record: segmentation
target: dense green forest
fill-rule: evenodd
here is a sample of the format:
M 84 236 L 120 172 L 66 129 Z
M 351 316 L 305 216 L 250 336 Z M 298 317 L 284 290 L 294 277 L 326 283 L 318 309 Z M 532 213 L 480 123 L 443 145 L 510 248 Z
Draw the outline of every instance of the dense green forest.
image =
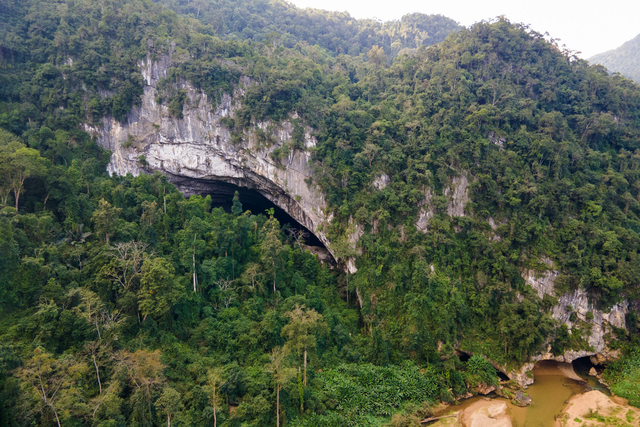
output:
M 212 27 L 216 35 L 226 39 L 235 38 L 262 41 L 272 40 L 276 36 L 278 42 L 289 48 L 300 42 L 319 46 L 334 54 L 346 54 L 354 56 L 365 54 L 374 46 L 379 46 L 390 56 L 397 56 L 400 52 L 434 44 L 443 41 L 449 33 L 457 31 L 461 28 L 455 21 L 441 15 L 427 15 L 416 13 L 404 16 L 398 21 L 357 20 L 347 14 L 314 9 L 300 9 L 283 0 L 225 0 L 203 1 L 160 0 L 157 2 L 179 13 L 191 16 Z
M 610 72 L 617 72 L 633 80 L 640 84 L 640 34 L 633 39 L 624 43 L 623 45 L 615 49 L 595 55 L 588 60 L 595 64 L 599 64 L 605 66 Z
M 496 371 L 483 356 L 514 368 L 548 347 L 558 356 L 568 349 L 587 349 L 588 324 L 575 324 L 571 334 L 548 314 L 555 298 L 540 298 L 522 279 L 522 269 L 544 270 L 543 256 L 551 259 L 559 273 L 555 288 L 559 294 L 581 288 L 603 310 L 627 298 L 631 303 L 626 328 L 609 337 L 611 346 L 625 349 L 625 357 L 611 372 L 612 383 L 632 395 L 640 364 L 636 363 L 640 269 L 640 88 L 633 82 L 563 51 L 532 30 L 501 19 L 462 30 L 445 18 L 413 15 L 385 24 L 317 11 L 301 11 L 281 2 L 201 2 L 157 4 L 148 0 L 0 1 L 0 426 L 44 425 L 145 426 L 159 425 L 292 426 L 410 425 L 436 402 L 455 400 L 480 383 L 496 383 Z M 294 232 L 267 212 L 245 212 L 238 197 L 229 213 L 212 206 L 210 197 L 185 198 L 159 174 L 110 178 L 105 171 L 110 156 L 81 129 L 84 123 L 97 124 L 107 115 L 126 123 L 128 111 L 139 105 L 144 83 L 137 64 L 170 54 L 173 60 L 158 99 L 180 118 L 186 98 L 174 83 L 185 78 L 214 99 L 232 90 L 242 76 L 252 77 L 239 110 L 226 123 L 239 139 L 259 121 L 282 121 L 295 112 L 301 122 L 315 129 L 314 169 L 335 218 L 327 232 L 340 262 L 356 255 L 357 274 L 322 265 L 301 243 Z M 444 190 L 462 174 L 470 181 L 470 199 L 464 216 L 450 217 Z M 429 192 L 433 214 L 425 234 L 414 224 Z M 355 221 L 365 229 L 357 248 L 349 244 L 349 227 Z M 383 173 L 391 179 L 387 187 L 375 191 L 372 182 Z M 477 354 L 464 362 L 453 353 L 456 348 Z

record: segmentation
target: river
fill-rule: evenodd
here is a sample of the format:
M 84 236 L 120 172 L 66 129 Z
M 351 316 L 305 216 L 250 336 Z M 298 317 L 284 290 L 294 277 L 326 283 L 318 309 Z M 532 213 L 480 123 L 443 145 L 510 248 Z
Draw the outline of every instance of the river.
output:
M 556 415 L 560 414 L 569 398 L 573 395 L 583 393 L 592 389 L 598 389 L 609 395 L 608 390 L 593 378 L 588 376 L 588 370 L 592 365 L 579 366 L 576 373 L 571 364 L 545 361 L 537 363 L 533 371 L 535 382 L 526 391 L 534 402 L 526 407 L 517 407 L 507 400 L 492 394 L 488 396 L 478 396 L 465 400 L 458 406 L 452 406 L 438 415 L 463 410 L 479 400 L 488 398 L 508 401 L 508 414 L 511 418 L 514 427 L 553 427 Z

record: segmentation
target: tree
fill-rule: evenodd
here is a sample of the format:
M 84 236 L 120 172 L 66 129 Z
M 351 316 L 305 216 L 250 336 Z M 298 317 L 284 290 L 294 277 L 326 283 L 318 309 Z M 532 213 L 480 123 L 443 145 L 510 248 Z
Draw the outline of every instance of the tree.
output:
M 80 302 L 77 306 L 73 308 L 73 312 L 87 321 L 87 322 L 95 327 L 100 340 L 102 339 L 99 322 L 103 315 L 105 308 L 103 303 L 99 296 L 95 293 L 85 288 L 71 291 L 74 293 L 78 293 L 80 297 Z
M 199 217 L 195 216 L 186 221 L 183 229 L 178 232 L 176 236 L 176 241 L 178 242 L 181 260 L 184 267 L 190 267 L 192 274 L 193 290 L 195 293 L 197 289 L 198 279 L 197 268 L 198 262 L 206 247 L 205 237 L 211 230 L 211 225 Z M 198 200 L 196 198 L 192 204 Z
M 222 368 L 215 368 L 209 370 L 207 376 L 208 382 L 212 390 L 212 401 L 214 421 L 214 427 L 217 427 L 217 409 L 220 403 L 220 399 L 219 390 L 220 386 L 224 383 L 223 370 Z
M 287 349 L 283 347 L 277 347 L 273 349 L 270 357 L 271 363 L 267 365 L 267 370 L 272 373 L 273 373 L 274 377 L 276 392 L 276 418 L 277 422 L 276 427 L 280 427 L 280 393 L 282 386 L 295 376 L 295 370 L 286 366 L 285 361 L 288 354 Z
M 216 285 L 219 291 L 220 300 L 227 309 L 231 303 L 236 297 L 235 290 L 237 289 L 233 285 L 234 280 L 220 278 L 216 281 Z
M 378 45 L 374 45 L 367 54 L 370 62 L 374 64 L 379 67 L 383 65 L 387 61 L 386 55 L 383 48 L 379 47 Z
M 309 350 L 315 349 L 316 345 L 316 334 L 327 327 L 323 320 L 323 316 L 313 309 L 305 310 L 305 306 L 296 305 L 294 309 L 283 314 L 289 318 L 289 323 L 282 328 L 281 336 L 288 340 L 284 347 L 290 352 L 294 352 L 303 357 L 304 371 L 304 385 L 307 386 L 307 356 Z
M 280 230 L 278 221 L 272 217 L 264 224 L 265 235 L 261 245 L 261 259 L 263 264 L 266 269 L 273 277 L 273 292 L 276 293 L 276 284 L 277 274 L 281 261 L 280 257 L 284 250 L 284 246 L 280 240 Z
M 36 348 L 31 358 L 25 361 L 24 366 L 18 369 L 17 376 L 27 385 L 29 393 L 42 402 L 42 409 L 47 408 L 54 414 L 58 427 L 61 427 L 60 410 L 65 407 L 69 407 L 80 402 L 82 398 L 76 386 L 76 382 L 89 370 L 86 365 L 79 363 L 70 355 L 57 359 L 40 348 Z
M 2 205 L 6 205 L 9 196 L 12 190 L 10 176 L 11 178 L 12 167 L 11 162 L 13 153 L 24 146 L 14 135 L 1 129 L 0 130 L 0 200 Z
M 123 350 L 114 355 L 118 364 L 117 368 L 127 380 L 129 384 L 134 390 L 132 398 L 134 409 L 132 416 L 134 419 L 143 424 L 148 422 L 152 419 L 153 415 L 151 408 L 152 396 L 153 391 L 164 383 L 164 378 L 163 371 L 165 367 L 161 361 L 161 354 L 160 350 L 151 351 L 145 350 L 138 350 L 133 353 Z
M 46 170 L 46 160 L 42 158 L 37 150 L 25 147 L 22 144 L 13 142 L 6 146 L 0 153 L 0 157 L 5 158 L 0 164 L 0 177 L 8 183 L 9 188 L 13 191 L 14 196 L 15 207 L 17 211 L 20 196 L 26 179 L 31 177 L 42 176 Z M 7 194 L 5 183 L 0 188 L 0 195 L 3 199 L 3 203 L 6 204 Z
M 122 209 L 113 207 L 109 202 L 104 199 L 99 200 L 98 208 L 94 212 L 92 216 L 92 220 L 96 225 L 96 232 L 100 235 L 104 237 L 105 243 L 109 243 L 110 236 L 113 234 L 114 223 L 120 214 Z
M 372 165 L 372 162 L 374 159 L 378 154 L 381 149 L 380 147 L 372 143 L 366 143 L 363 153 L 366 157 L 368 161 L 369 167 L 370 169 Z
M 163 258 L 150 258 L 143 264 L 141 274 L 141 287 L 138 293 L 138 301 L 139 309 L 143 316 L 143 321 L 149 315 L 159 318 L 168 313 L 172 306 L 184 296 L 184 287 L 176 277 L 174 267 L 170 262 Z
M 149 244 L 135 241 L 129 241 L 131 242 L 119 243 L 109 248 L 109 255 L 114 259 L 111 263 L 104 267 L 100 274 L 102 274 L 121 286 L 124 291 L 129 291 L 133 290 L 137 287 L 138 281 L 142 273 L 142 267 L 143 261 L 146 255 L 145 251 Z
M 233 200 L 231 211 L 233 215 L 238 216 L 242 214 L 243 212 L 243 207 L 241 202 L 240 201 L 239 195 L 238 191 L 235 191 L 234 195 Z
M 182 407 L 181 397 L 180 393 L 171 387 L 165 386 L 161 395 L 156 402 L 156 406 L 160 408 L 167 416 L 167 427 L 171 427 L 171 417 L 175 415 Z

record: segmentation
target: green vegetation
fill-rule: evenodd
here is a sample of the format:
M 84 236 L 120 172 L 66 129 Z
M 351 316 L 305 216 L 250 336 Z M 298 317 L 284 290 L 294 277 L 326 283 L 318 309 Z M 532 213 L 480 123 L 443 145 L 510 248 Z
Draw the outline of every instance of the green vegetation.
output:
M 615 394 L 629 400 L 630 404 L 640 408 L 640 351 L 636 346 L 625 349 L 625 355 L 620 359 L 611 364 L 605 372 L 605 378 L 611 387 L 611 391 Z
M 386 25 L 318 11 L 303 11 L 281 2 L 195 2 L 167 4 L 181 15 L 148 0 L 22 0 L 0 4 L 0 399 L 0 425 L 202 425 L 241 426 L 286 425 L 382 425 L 396 415 L 410 419 L 436 401 L 453 401 L 476 385 L 497 383 L 496 372 L 488 359 L 514 368 L 550 346 L 554 354 L 589 346 L 577 327 L 570 332 L 550 317 L 551 298 L 542 299 L 523 281 L 522 270 L 546 271 L 548 257 L 559 272 L 555 287 L 558 294 L 581 288 L 603 310 L 625 299 L 637 302 L 640 265 L 640 89 L 629 80 L 589 64 L 545 41 L 540 34 L 502 19 L 461 30 L 445 18 L 412 15 Z M 158 100 L 176 120 L 191 103 L 187 82 L 214 100 L 249 80 L 240 108 L 223 122 L 237 142 L 259 122 L 293 121 L 294 141 L 272 153 L 276 161 L 301 148 L 304 126 L 312 127 L 318 142 L 312 154 L 316 182 L 324 193 L 334 220 L 326 229 L 341 268 L 348 257 L 356 257 L 357 274 L 328 268 L 294 242 L 272 213 L 245 212 L 237 196 L 230 213 L 212 207 L 210 197 L 183 198 L 160 174 L 108 178 L 105 171 L 110 156 L 82 129 L 113 118 L 124 123 L 140 101 L 145 82 L 139 64 L 164 63 L 169 70 L 158 86 Z M 621 394 L 633 397 L 637 368 L 631 358 L 612 371 Z M 616 339 L 627 345 L 638 335 L 636 304 L 630 304 L 628 335 L 618 330 Z M 356 246 L 349 241 L 355 223 L 365 230 Z M 453 203 L 451 188 L 464 182 L 469 188 Z M 457 347 L 474 354 L 465 364 L 454 354 Z M 387 187 L 376 189 L 372 183 L 383 174 L 390 178 Z M 424 232 L 415 226 L 420 214 L 430 218 Z M 260 144 L 272 145 L 271 134 L 257 132 Z M 126 150 L 136 150 L 135 138 L 128 138 Z
M 617 72 L 633 80 L 637 83 L 640 83 L 640 33 L 638 36 L 615 49 L 595 55 L 588 60 L 595 64 L 599 64 L 605 66 L 610 72 Z
M 280 45 L 291 49 L 298 43 L 319 46 L 334 55 L 345 54 L 356 56 L 367 53 L 373 46 L 379 46 L 392 57 L 407 51 L 441 42 L 452 32 L 458 31 L 461 27 L 454 21 L 441 15 L 409 14 L 396 21 L 381 22 L 374 20 L 358 20 L 343 12 L 331 12 L 314 9 L 300 9 L 282 0 L 269 1 L 263 0 L 198 0 L 191 2 L 171 0 L 158 0 L 157 2 L 181 14 L 192 16 L 211 27 L 213 34 L 225 39 L 246 39 L 262 42 L 273 47 Z

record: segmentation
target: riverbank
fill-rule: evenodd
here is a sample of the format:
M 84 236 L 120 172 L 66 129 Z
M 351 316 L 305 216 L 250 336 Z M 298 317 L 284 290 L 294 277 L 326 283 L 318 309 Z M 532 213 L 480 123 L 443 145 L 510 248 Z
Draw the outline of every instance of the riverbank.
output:
M 614 396 L 610 398 L 598 390 L 593 390 L 585 393 L 573 396 L 566 405 L 561 414 L 556 421 L 555 427 L 582 427 L 586 425 L 591 426 L 640 426 L 640 410 L 636 408 L 629 406 L 625 400 Z
M 581 377 L 574 372 L 571 364 L 547 361 L 537 363 L 533 371 L 535 381 L 526 391 L 532 400 L 532 404 L 525 407 L 517 407 L 510 401 L 494 395 L 473 397 L 464 401 L 459 406 L 451 406 L 444 410 L 437 412 L 439 416 L 451 414 L 455 417 L 440 420 L 430 426 L 482 427 L 489 426 L 512 427 L 553 427 L 556 421 L 556 416 L 562 412 L 567 401 L 574 395 L 580 395 L 588 391 L 588 386 Z

